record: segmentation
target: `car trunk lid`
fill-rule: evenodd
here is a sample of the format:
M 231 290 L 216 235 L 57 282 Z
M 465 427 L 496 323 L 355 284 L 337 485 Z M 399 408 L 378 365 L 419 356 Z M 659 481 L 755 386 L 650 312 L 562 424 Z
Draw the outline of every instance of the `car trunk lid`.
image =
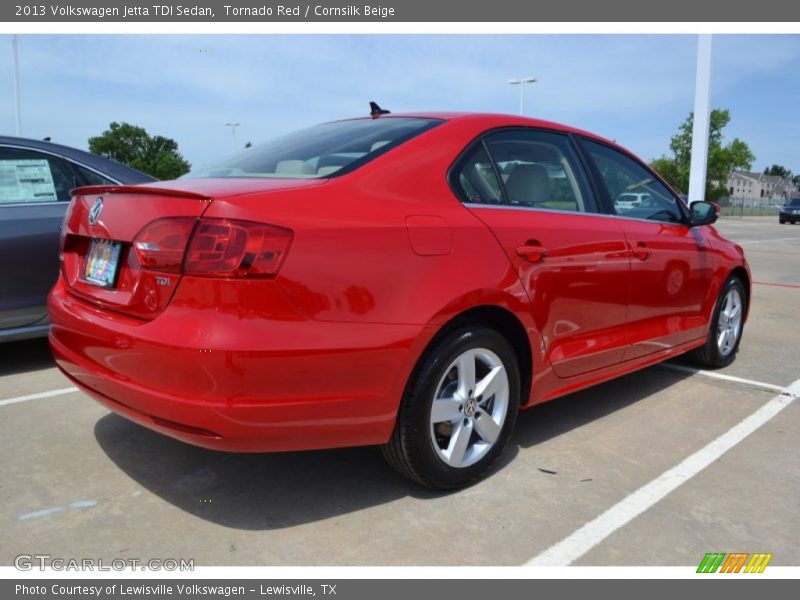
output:
M 218 268 L 209 276 L 227 276 L 218 270 L 228 264 L 224 261 L 214 261 L 215 255 L 201 249 L 184 266 L 184 258 L 193 235 L 197 232 L 206 244 L 215 244 L 225 237 L 226 231 L 237 233 L 250 241 L 246 251 L 259 243 L 263 258 L 267 249 L 280 251 L 287 249 L 292 233 L 269 225 L 217 219 L 208 224 L 199 221 L 215 199 L 252 194 L 267 197 L 272 193 L 285 190 L 321 186 L 326 180 L 268 179 L 188 179 L 176 181 L 132 186 L 121 185 L 84 187 L 73 190 L 73 198 L 64 220 L 61 239 L 61 273 L 70 293 L 104 308 L 147 320 L 155 318 L 169 303 L 187 265 L 196 269 L 208 265 Z M 277 255 L 272 262 L 263 259 L 259 265 L 265 268 L 279 268 L 282 257 Z M 263 271 L 252 270 L 258 276 L 270 276 Z
M 213 200 L 204 194 L 191 191 L 152 186 L 94 186 L 74 189 L 71 205 L 65 217 L 62 232 L 61 270 L 63 278 L 72 294 L 104 307 L 144 319 L 152 319 L 166 307 L 180 279 L 180 272 L 168 269 L 143 269 L 141 254 L 135 250 L 134 242 L 150 223 L 166 216 L 181 219 L 187 234 L 191 234 L 191 224 L 203 214 Z M 175 239 L 173 245 L 180 245 L 181 240 Z

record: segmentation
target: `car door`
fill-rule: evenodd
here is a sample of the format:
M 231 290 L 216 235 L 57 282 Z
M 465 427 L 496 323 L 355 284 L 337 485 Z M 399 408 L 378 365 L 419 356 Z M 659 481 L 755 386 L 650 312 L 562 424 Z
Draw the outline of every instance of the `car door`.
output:
M 22 327 L 44 320 L 46 316 L 46 297 L 57 278 L 59 266 L 59 230 L 69 199 L 69 191 L 81 181 L 65 161 L 58 157 L 33 150 L 0 145 L 0 272 L 2 279 L 0 290 L 0 329 Z
M 683 204 L 656 175 L 636 159 L 606 144 L 584 139 L 581 143 L 599 181 L 606 201 L 624 232 L 632 253 L 631 268 L 631 289 L 627 327 L 629 347 L 624 359 L 632 359 L 704 337 L 706 322 L 703 312 L 704 298 L 711 280 L 713 268 L 712 254 L 701 228 L 690 228 Z M 638 205 L 632 206 L 617 199 L 637 193 L 642 199 Z
M 568 135 L 549 131 L 525 129 L 511 129 L 490 133 L 472 147 L 451 170 L 451 182 L 468 208 L 492 230 L 516 268 L 530 299 L 530 310 L 543 341 L 548 359 L 557 377 L 569 377 L 621 362 L 625 349 L 626 304 L 629 291 L 629 258 L 623 232 L 615 220 L 599 214 L 592 189 Z

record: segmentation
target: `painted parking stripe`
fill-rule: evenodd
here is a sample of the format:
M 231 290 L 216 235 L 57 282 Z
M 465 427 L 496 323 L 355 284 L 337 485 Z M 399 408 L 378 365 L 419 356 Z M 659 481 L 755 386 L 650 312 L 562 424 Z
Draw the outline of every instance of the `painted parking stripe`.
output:
M 670 363 L 659 363 L 659 367 L 678 372 L 691 374 L 748 386 L 765 390 L 782 392 L 786 389 L 782 386 L 760 381 L 738 377 L 712 371 L 707 371 L 683 365 Z
M 48 398 L 72 393 L 78 391 L 78 387 L 71 387 L 69 388 L 65 388 L 27 395 L 8 399 L 0 400 L 0 406 L 4 406 L 28 401 Z
M 587 523 L 567 537 L 525 563 L 532 566 L 567 566 L 574 562 L 615 532 L 661 500 L 677 488 L 700 472 L 791 404 L 800 393 L 800 379 L 732 428 L 674 467 L 634 492 L 593 520 Z

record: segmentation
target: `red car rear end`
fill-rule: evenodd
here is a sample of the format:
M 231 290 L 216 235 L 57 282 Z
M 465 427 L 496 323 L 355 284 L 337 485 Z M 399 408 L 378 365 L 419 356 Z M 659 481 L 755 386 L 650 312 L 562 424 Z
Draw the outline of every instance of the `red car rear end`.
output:
M 420 328 L 401 324 L 361 327 L 353 323 L 311 321 L 289 301 L 274 278 L 292 244 L 294 233 L 287 227 L 219 216 L 237 211 L 227 196 L 217 193 L 215 201 L 206 194 L 184 189 L 150 188 L 81 189 L 65 222 L 62 275 L 49 300 L 54 322 L 50 337 L 57 364 L 77 385 L 117 412 L 169 435 L 211 448 L 240 451 L 291 450 L 384 442 L 390 433 L 396 408 L 387 402 L 394 374 Z M 120 245 L 117 279 L 104 286 L 88 280 L 89 250 L 96 239 L 111 240 Z M 325 183 L 278 180 L 258 184 L 258 202 L 280 195 L 283 202 L 294 202 L 291 196 L 311 194 Z M 89 225 L 89 214 L 99 198 L 104 208 L 94 226 Z
M 114 411 L 157 431 L 199 446 L 230 451 L 259 452 L 381 444 L 391 465 L 415 480 L 436 487 L 462 486 L 486 474 L 506 444 L 519 409 L 697 348 L 706 362 L 733 360 L 749 300 L 749 274 L 741 251 L 709 226 L 717 216 L 687 209 L 652 172 L 647 192 L 657 187 L 668 210 L 616 215 L 600 169 L 591 168 L 590 142 L 648 169 L 601 138 L 550 123 L 505 116 L 423 115 L 348 121 L 326 125 L 209 169 L 199 177 L 143 186 L 76 189 L 62 232 L 61 276 L 50 296 L 51 346 L 59 368 L 83 390 Z M 521 184 L 550 186 L 553 199 L 540 193 L 528 204 Z M 574 207 L 563 198 L 571 185 L 578 197 Z

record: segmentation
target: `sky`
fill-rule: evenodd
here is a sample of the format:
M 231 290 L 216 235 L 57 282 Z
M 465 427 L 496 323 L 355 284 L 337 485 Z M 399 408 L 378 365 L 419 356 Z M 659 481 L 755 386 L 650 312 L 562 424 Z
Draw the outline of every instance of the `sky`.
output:
M 198 167 L 244 146 L 319 122 L 367 114 L 370 99 L 395 112 L 429 110 L 519 113 L 519 87 L 507 84 L 511 77 L 534 76 L 539 80 L 526 88 L 525 115 L 565 123 L 615 140 L 647 161 L 669 152 L 669 139 L 693 108 L 697 36 L 686 35 L 189 35 L 22 35 L 18 36 L 22 136 L 36 138 L 49 136 L 56 142 L 87 149 L 89 137 L 102 133 L 112 121 L 125 121 L 176 140 L 184 157 Z M 800 35 L 714 35 L 712 55 L 712 107 L 729 109 L 733 118 L 725 131 L 725 139 L 742 138 L 756 155 L 755 171 L 777 162 L 800 174 Z M 16 135 L 11 35 L 0 35 L 0 134 Z M 234 141 L 228 122 L 240 122 Z

